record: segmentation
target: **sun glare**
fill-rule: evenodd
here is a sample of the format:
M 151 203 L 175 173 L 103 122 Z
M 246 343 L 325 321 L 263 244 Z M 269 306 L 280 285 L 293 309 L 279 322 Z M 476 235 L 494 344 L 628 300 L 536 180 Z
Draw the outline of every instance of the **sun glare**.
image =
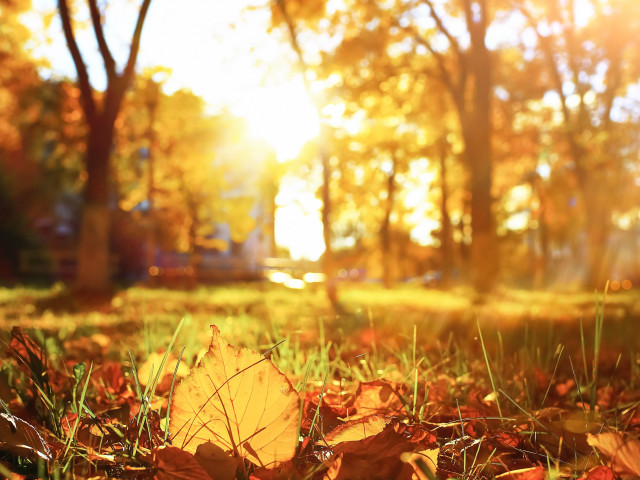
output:
M 301 81 L 292 81 L 286 84 L 256 89 L 245 101 L 238 105 L 235 112 L 247 120 L 250 134 L 255 138 L 266 141 L 275 149 L 278 161 L 282 162 L 295 158 L 306 143 L 319 134 L 319 121 L 317 111 L 307 93 Z

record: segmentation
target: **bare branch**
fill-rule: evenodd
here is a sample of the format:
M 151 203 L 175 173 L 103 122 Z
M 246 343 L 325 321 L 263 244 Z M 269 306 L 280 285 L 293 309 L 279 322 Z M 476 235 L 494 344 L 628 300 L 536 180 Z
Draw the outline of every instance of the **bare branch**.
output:
M 436 12 L 433 4 L 432 0 L 424 0 L 425 4 L 430 8 L 431 16 L 435 22 L 438 29 L 441 33 L 445 35 L 452 47 L 455 51 L 459 58 L 462 56 L 462 51 L 460 47 L 459 43 L 456 37 L 451 34 L 444 24 L 443 20 L 440 17 Z
M 66 41 L 74 63 L 78 77 L 78 84 L 80 89 L 82 101 L 82 107 L 88 122 L 92 122 L 95 116 L 96 110 L 96 106 L 88 74 L 87 69 L 76 41 L 71 23 L 70 13 L 68 7 L 67 0 L 58 0 L 58 8 L 60 15 Z
M 535 33 L 538 40 L 551 74 L 556 92 L 560 97 L 564 123 L 568 125 L 571 120 L 567 104 L 567 99 L 563 89 L 563 80 L 561 75 L 560 68 L 555 59 L 553 46 L 551 43 L 551 38 L 542 34 L 539 30 L 532 13 L 521 4 L 514 5 L 525 17 L 529 25 Z
M 152 0 L 143 0 L 139 13 L 131 44 L 128 61 L 122 75 L 124 90 L 132 78 L 134 71 L 140 44 L 140 40 L 143 26 L 151 1 Z
M 301 72 L 307 89 L 309 90 L 309 85 L 307 85 L 307 80 L 305 74 L 308 68 L 304 60 L 302 51 L 298 41 L 297 35 L 293 21 L 287 9 L 285 0 L 275 0 L 275 1 L 283 16 L 289 32 L 291 44 L 297 56 L 299 69 Z
M 115 77 L 116 73 L 115 67 L 115 63 L 105 39 L 102 23 L 102 17 L 97 5 L 97 0 L 89 0 L 88 2 L 94 31 L 100 52 L 103 59 L 108 80 L 110 80 Z

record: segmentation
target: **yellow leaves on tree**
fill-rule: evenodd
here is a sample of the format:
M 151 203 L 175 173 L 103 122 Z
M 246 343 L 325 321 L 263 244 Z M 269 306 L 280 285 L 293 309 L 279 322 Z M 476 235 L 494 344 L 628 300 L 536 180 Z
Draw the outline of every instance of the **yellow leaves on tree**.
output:
M 173 434 L 173 445 L 194 453 L 199 445 L 211 443 L 232 455 L 247 458 L 256 465 L 273 466 L 291 459 L 294 455 L 297 435 L 299 396 L 287 379 L 266 357 L 249 349 L 232 347 L 221 337 L 217 327 L 213 325 L 213 337 L 208 351 L 199 363 L 176 389 L 171 407 L 170 430 Z

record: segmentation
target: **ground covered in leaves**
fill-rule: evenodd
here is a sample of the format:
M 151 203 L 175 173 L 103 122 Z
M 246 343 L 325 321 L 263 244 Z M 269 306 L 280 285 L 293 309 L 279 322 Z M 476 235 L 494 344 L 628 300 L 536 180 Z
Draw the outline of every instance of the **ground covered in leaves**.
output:
M 640 316 L 637 292 L 600 296 L 501 291 L 481 301 L 464 290 L 443 292 L 408 286 L 389 292 L 373 286 L 343 289 L 343 310 L 332 311 L 320 290 L 290 291 L 276 286 L 259 285 L 211 288 L 188 292 L 137 289 L 123 290 L 107 303 L 86 306 L 65 295 L 63 290 L 0 289 L 0 412 L 0 478 L 238 479 L 359 479 L 503 478 L 522 479 L 565 478 L 611 479 L 640 476 L 640 355 L 637 322 Z

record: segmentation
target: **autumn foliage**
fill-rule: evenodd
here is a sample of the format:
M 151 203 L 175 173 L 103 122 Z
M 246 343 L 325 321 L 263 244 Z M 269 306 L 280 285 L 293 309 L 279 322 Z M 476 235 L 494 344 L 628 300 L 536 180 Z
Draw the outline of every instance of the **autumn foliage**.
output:
M 186 370 L 182 356 L 152 354 L 143 364 L 126 367 L 98 356 L 90 366 L 72 361 L 50 362 L 48 352 L 26 332 L 16 327 L 6 348 L 5 372 L 0 386 L 5 412 L 0 414 L 0 469 L 12 478 L 27 478 L 36 471 L 71 472 L 76 478 L 187 479 L 244 479 L 259 480 L 293 478 L 342 479 L 420 479 L 457 477 L 541 480 L 552 474 L 575 475 L 590 480 L 601 480 L 640 475 L 640 442 L 638 435 L 637 395 L 610 381 L 593 389 L 588 384 L 576 389 L 576 378 L 556 369 L 548 372 L 536 367 L 527 381 L 517 376 L 495 391 L 477 366 L 470 365 L 468 374 L 455 378 L 430 368 L 419 373 L 415 366 L 405 376 L 391 373 L 367 380 L 337 381 L 332 373 L 319 383 L 280 371 L 271 359 L 273 351 L 260 352 L 230 345 L 213 324 L 210 344 L 195 366 Z M 539 407 L 523 408 L 526 401 L 513 388 L 522 381 Z M 84 343 L 103 342 L 99 335 Z M 589 407 L 592 391 L 596 409 Z

